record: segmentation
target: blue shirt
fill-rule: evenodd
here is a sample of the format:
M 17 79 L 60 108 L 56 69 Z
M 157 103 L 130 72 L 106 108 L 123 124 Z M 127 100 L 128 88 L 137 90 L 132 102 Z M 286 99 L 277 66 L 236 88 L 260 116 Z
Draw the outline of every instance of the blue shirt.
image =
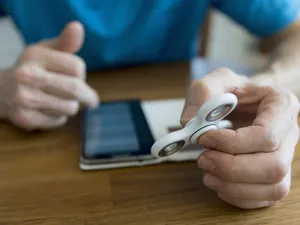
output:
M 153 62 L 172 61 L 188 59 L 195 56 L 198 33 L 207 10 L 212 7 L 224 13 L 257 37 L 265 37 L 276 33 L 294 21 L 300 9 L 300 0 L 25 0 L 0 0 L 0 12 L 10 15 L 23 36 L 27 44 L 33 43 L 43 39 L 57 36 L 69 21 L 78 20 L 84 25 L 86 33 L 84 45 L 78 54 L 86 61 L 88 69 L 97 69 L 105 67 Z

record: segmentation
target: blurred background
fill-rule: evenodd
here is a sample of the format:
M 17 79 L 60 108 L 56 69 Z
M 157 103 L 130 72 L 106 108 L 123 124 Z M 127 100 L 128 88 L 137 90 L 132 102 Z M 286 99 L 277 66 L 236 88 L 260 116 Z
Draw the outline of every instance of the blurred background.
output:
M 232 61 L 238 63 L 244 63 L 251 64 L 251 66 L 260 67 L 263 62 L 262 57 L 256 49 L 257 40 L 244 30 L 221 13 L 212 10 L 209 14 L 207 22 L 204 28 L 205 32 L 202 40 L 202 44 L 204 47 L 199 54 L 209 60 L 221 60 Z M 8 18 L 0 18 L 0 28 L 1 32 L 0 39 L 0 67 L 7 67 L 13 64 L 16 58 L 21 52 L 24 46 L 21 38 L 19 34 L 16 30 L 12 21 Z

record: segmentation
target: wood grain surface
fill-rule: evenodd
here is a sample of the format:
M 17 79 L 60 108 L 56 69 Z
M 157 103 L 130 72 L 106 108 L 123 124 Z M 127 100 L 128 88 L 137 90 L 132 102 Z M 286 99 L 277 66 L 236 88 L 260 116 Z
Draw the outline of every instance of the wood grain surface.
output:
M 282 202 L 271 208 L 256 210 L 241 210 L 233 207 L 219 200 L 214 192 L 203 186 L 201 178 L 201 171 L 197 168 L 195 163 L 174 163 L 136 168 L 131 168 L 101 171 L 84 172 L 79 169 L 79 156 L 81 139 L 80 132 L 80 114 L 69 120 L 67 125 L 53 131 L 26 133 L 4 122 L 0 123 L 0 225 L 35 225 L 39 224 L 50 225 L 70 225 L 131 224 L 143 225 L 154 224 L 209 224 L 213 225 L 218 224 L 234 225 L 239 224 L 300 224 L 300 156 L 297 150 L 293 164 L 293 176 L 291 192 Z M 136 68 L 124 68 L 115 70 L 90 73 L 87 81 L 100 92 L 101 99 L 106 100 L 135 98 L 150 99 L 160 99 L 178 97 L 184 97 L 189 80 L 189 63 L 182 63 L 163 65 L 149 65 Z

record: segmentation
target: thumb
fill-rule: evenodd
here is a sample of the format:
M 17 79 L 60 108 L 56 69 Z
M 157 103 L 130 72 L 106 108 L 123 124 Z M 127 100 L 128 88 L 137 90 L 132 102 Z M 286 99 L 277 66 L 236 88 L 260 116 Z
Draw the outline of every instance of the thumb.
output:
M 247 82 L 249 78 L 236 74 L 230 70 L 225 68 L 222 68 L 215 70 L 206 75 L 202 78 L 196 80 L 192 83 L 188 89 L 186 98 L 181 117 L 181 121 L 182 127 L 190 120 L 195 117 L 201 105 L 215 95 L 224 93 L 228 92 L 232 93 L 238 88 L 243 87 Z
M 76 21 L 73 21 L 66 25 L 65 27 L 59 36 L 55 38 L 42 42 L 41 44 L 47 47 L 66 52 L 73 54 L 77 53 L 79 51 L 82 46 L 84 39 L 84 29 L 81 23 Z

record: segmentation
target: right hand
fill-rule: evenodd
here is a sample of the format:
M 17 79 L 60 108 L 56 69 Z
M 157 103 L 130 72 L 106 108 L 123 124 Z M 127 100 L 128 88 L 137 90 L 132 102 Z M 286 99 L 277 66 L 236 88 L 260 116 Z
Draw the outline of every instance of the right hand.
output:
M 14 67 L 9 70 L 0 77 L 0 104 L 1 116 L 21 128 L 26 130 L 43 129 L 51 129 L 61 126 L 67 122 L 68 117 L 77 114 L 81 104 L 91 108 L 96 107 L 99 101 L 97 93 L 85 82 L 86 72 L 86 66 L 83 60 L 74 53 L 79 51 L 83 43 L 84 37 L 84 30 L 81 24 L 77 22 L 73 22 L 68 24 L 60 35 L 53 39 L 47 40 L 43 40 L 26 48 Z

